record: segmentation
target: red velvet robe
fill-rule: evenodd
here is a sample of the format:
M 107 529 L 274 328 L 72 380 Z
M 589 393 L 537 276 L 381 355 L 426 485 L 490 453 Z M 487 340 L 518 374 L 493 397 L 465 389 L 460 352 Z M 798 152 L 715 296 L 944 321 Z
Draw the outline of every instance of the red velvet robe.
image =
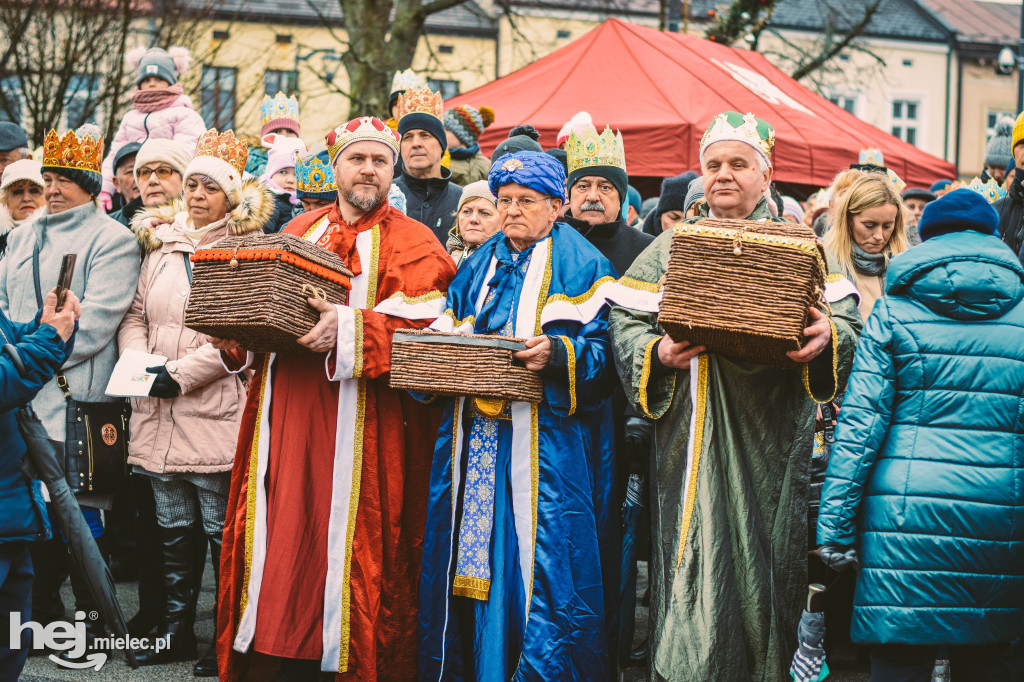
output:
M 261 679 L 273 674 L 277 661 L 268 656 L 291 658 L 336 661 L 336 680 L 413 680 L 415 675 L 417 597 L 431 458 L 441 413 L 388 386 L 391 335 L 395 329 L 428 325 L 424 307 L 440 300 L 454 274 L 453 264 L 429 229 L 386 205 L 352 225 L 345 224 L 336 205 L 296 217 L 284 231 L 302 236 L 325 232 L 318 242 L 339 254 L 357 277 L 363 273 L 363 302 L 350 295 L 349 330 L 357 329 L 347 348 L 339 327 L 339 347 L 330 354 L 281 354 L 269 365 L 269 356 L 249 356 L 256 371 L 243 417 L 233 470 L 225 524 L 217 618 L 220 680 Z M 339 393 L 359 397 L 349 455 L 336 439 L 345 408 L 339 411 Z M 265 456 L 265 513 L 261 516 L 249 466 Z M 256 580 L 257 555 L 262 569 L 254 612 L 243 629 L 243 599 L 253 608 L 252 592 L 246 580 Z M 328 543 L 334 541 L 331 566 L 344 566 L 348 581 L 328 578 Z M 350 466 L 348 494 L 339 494 L 335 469 Z M 237 370 L 246 359 L 237 353 L 225 355 L 225 363 Z M 339 630 L 324 625 L 327 609 L 344 623 Z M 348 504 L 347 527 L 339 521 L 338 500 Z M 350 378 L 327 378 L 348 364 Z M 337 657 L 325 644 L 339 636 Z M 271 381 L 265 381 L 266 367 L 271 367 Z

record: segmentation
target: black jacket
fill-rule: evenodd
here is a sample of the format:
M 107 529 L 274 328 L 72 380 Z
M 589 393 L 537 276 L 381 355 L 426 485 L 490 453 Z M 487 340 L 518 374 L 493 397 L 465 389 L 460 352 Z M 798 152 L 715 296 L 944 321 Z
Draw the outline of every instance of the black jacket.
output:
M 111 218 L 126 226 L 130 226 L 131 221 L 135 214 L 144 208 L 144 205 L 140 194 L 140 196 L 132 200 L 118 209 L 107 215 Z
M 611 223 L 591 225 L 586 221 L 574 218 L 568 210 L 561 220 L 572 226 L 605 256 L 613 265 L 618 275 L 622 276 L 641 252 L 653 241 L 654 237 L 628 225 L 621 219 Z
M 435 235 L 442 246 L 446 244 L 450 228 L 454 225 L 455 217 L 462 192 L 462 187 L 450 182 L 451 172 L 448 168 L 441 167 L 442 178 L 419 179 L 408 175 L 404 170 L 394 182 L 406 197 L 407 204 L 406 215 L 426 225 Z
M 302 208 L 301 204 L 293 206 L 290 201 L 290 195 L 287 193 L 278 194 L 274 192 L 274 211 L 271 217 L 263 228 L 264 233 L 269 234 L 274 234 L 278 233 L 300 212 Z
M 1024 264 L 1024 187 L 1017 180 L 1015 174 L 1015 180 L 1011 185 L 1006 196 L 993 203 L 993 207 L 997 212 L 1000 218 L 998 228 L 1001 238 L 1012 250 L 1017 256 L 1021 263 Z M 1023 172 L 1016 174 L 1024 176 Z

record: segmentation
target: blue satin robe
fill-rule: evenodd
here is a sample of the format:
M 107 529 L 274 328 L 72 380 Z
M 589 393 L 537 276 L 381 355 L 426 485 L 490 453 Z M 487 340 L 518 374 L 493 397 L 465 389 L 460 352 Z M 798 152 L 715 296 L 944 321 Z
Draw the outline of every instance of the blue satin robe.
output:
M 535 308 L 545 299 L 539 331 L 552 337 L 553 366 L 544 371 L 544 400 L 536 408 L 537 437 L 533 505 L 535 539 L 524 539 L 533 548 L 532 577 L 521 570 L 520 540 L 515 521 L 516 486 L 523 482 L 513 474 L 513 421 L 499 420 L 491 549 L 491 583 L 487 602 L 452 595 L 472 410 L 463 407 L 460 487 L 453 496 L 453 441 L 459 400 L 448 398 L 433 461 L 421 576 L 418 666 L 420 680 L 470 681 L 535 680 L 609 680 L 610 676 L 608 617 L 618 606 L 606 603 L 605 593 L 617 594 L 618 586 L 606 591 L 605 574 L 618 575 L 618 552 L 610 551 L 617 536 L 618 515 L 611 508 L 614 476 L 599 469 L 613 451 L 611 428 L 595 433 L 588 424 L 612 423 L 610 396 L 614 378 L 607 327 L 608 309 L 594 285 L 615 279 L 613 266 L 571 227 L 556 223 L 547 241 L 548 283 L 528 304 Z M 508 251 L 501 232 L 479 248 L 461 268 L 448 290 L 448 316 L 460 331 L 486 332 L 474 318 L 494 254 Z M 519 281 L 516 306 L 530 283 Z M 541 266 L 544 256 L 535 249 L 532 258 Z M 523 586 L 532 584 L 527 605 Z

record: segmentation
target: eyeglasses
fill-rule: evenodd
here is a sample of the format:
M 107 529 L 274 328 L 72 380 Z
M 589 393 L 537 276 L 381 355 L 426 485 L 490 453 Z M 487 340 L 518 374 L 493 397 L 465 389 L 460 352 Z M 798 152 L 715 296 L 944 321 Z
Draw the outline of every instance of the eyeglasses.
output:
M 148 167 L 144 167 L 138 170 L 136 174 L 139 181 L 143 182 L 147 181 L 154 172 L 159 180 L 167 180 L 172 174 L 178 172 L 170 167 L 162 166 L 154 170 Z
M 541 203 L 550 201 L 549 196 L 542 199 L 535 199 L 528 197 L 523 197 L 516 199 L 505 197 L 500 197 L 497 201 L 498 208 L 502 210 L 508 210 L 514 203 L 520 210 L 527 211 L 533 207 Z

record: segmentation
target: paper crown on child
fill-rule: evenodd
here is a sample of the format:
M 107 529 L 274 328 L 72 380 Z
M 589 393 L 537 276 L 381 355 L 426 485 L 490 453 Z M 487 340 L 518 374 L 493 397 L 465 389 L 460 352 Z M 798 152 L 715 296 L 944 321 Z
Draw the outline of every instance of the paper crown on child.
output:
M 329 154 L 326 149 L 314 154 L 305 154 L 295 153 L 295 163 L 297 194 L 300 199 L 305 198 L 320 199 L 332 201 L 336 198 L 337 188 L 329 158 Z
M 265 95 L 260 106 L 263 125 L 261 131 L 261 136 L 278 129 L 286 129 L 300 135 L 299 120 L 299 104 L 296 96 L 289 96 L 279 91 L 273 98 Z

